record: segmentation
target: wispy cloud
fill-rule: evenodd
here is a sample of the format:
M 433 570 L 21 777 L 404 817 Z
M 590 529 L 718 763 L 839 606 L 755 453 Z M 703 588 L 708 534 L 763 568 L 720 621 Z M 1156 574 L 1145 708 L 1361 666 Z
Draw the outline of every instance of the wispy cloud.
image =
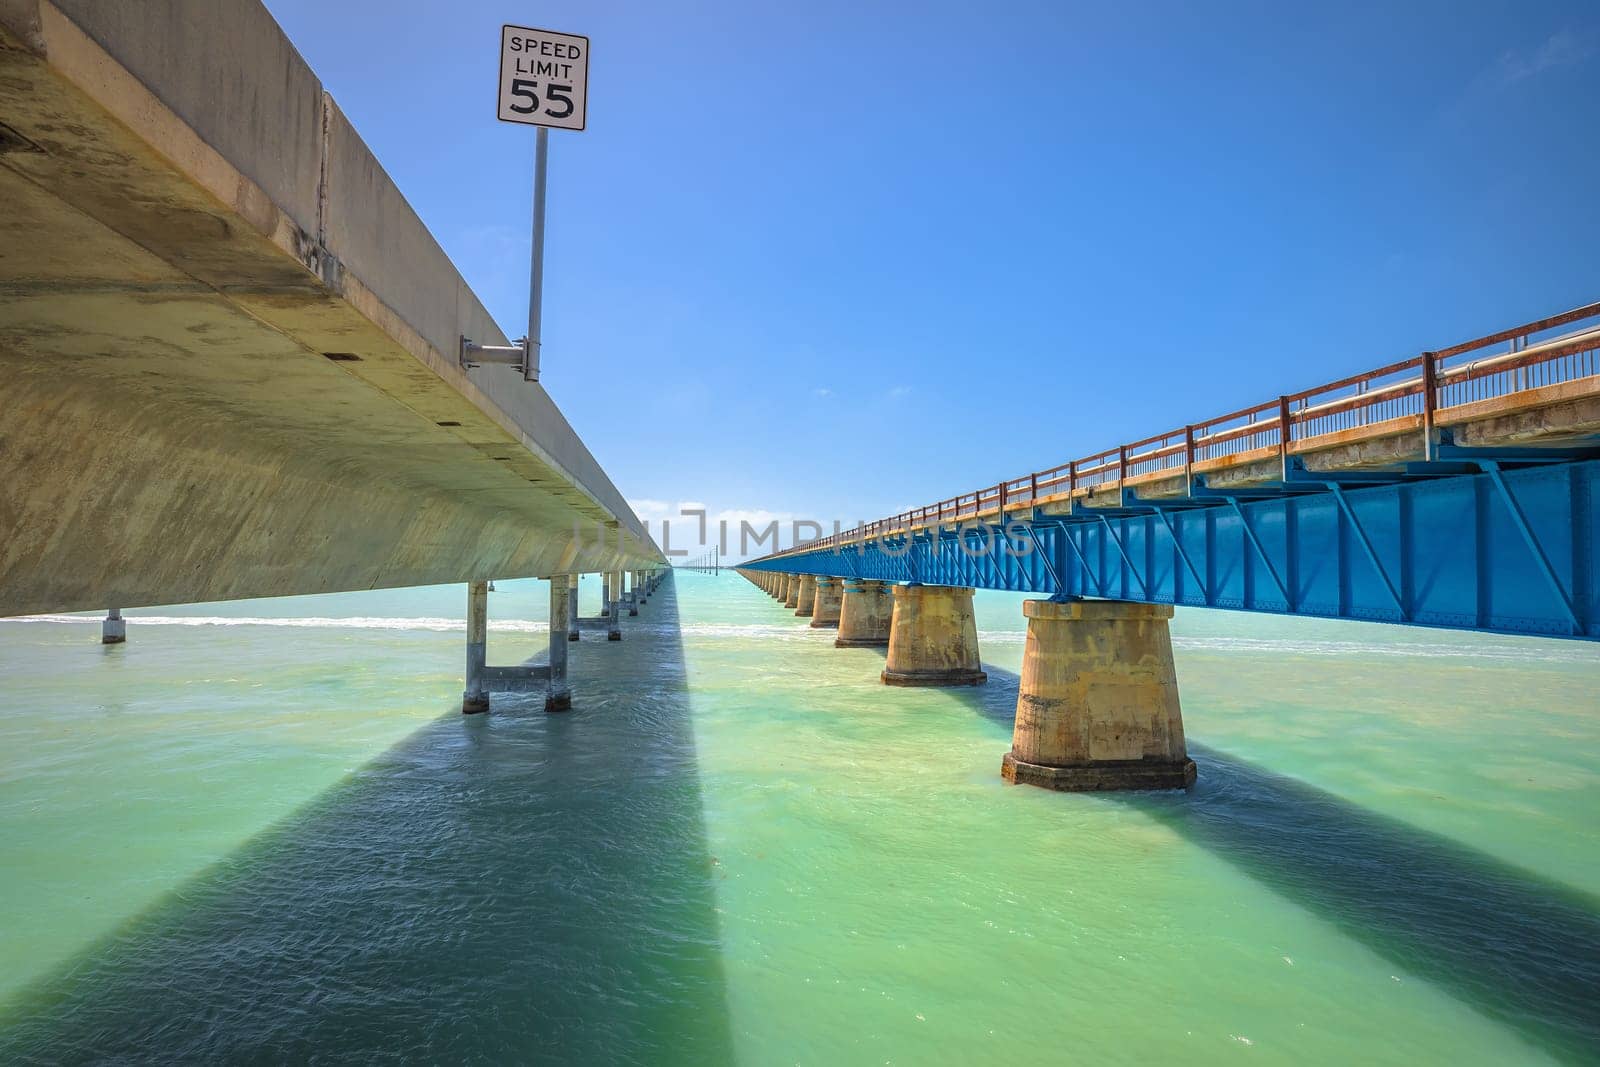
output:
M 831 397 L 833 394 L 832 390 L 826 387 L 819 387 L 813 390 L 814 397 L 823 398 Z
M 1502 86 L 1509 86 L 1540 75 L 1548 71 L 1581 63 L 1595 54 L 1597 42 L 1593 33 L 1579 34 L 1567 28 L 1554 33 L 1533 50 L 1508 50 L 1499 57 L 1493 70 L 1493 81 Z
M 914 388 L 908 385 L 896 385 L 888 390 L 887 397 L 892 400 L 902 398 L 911 394 Z

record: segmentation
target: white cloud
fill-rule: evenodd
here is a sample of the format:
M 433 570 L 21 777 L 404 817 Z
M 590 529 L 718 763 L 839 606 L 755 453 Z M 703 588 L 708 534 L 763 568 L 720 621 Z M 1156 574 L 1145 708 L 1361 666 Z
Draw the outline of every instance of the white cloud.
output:
M 913 388 L 908 385 L 897 385 L 888 390 L 887 395 L 888 399 L 899 399 L 912 394 Z
M 1503 85 L 1510 85 L 1539 75 L 1549 70 L 1583 62 L 1596 52 L 1596 45 L 1593 35 L 1579 36 L 1566 28 L 1553 34 L 1538 47 L 1530 52 L 1513 50 L 1503 53 L 1496 64 L 1497 80 Z
M 826 398 L 833 395 L 832 390 L 826 387 L 819 387 L 813 390 L 813 394 L 818 398 Z

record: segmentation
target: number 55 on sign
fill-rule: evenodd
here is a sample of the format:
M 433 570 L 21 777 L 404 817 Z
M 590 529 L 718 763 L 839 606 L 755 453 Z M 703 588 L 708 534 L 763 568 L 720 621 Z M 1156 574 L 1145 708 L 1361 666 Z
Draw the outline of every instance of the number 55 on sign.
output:
M 584 36 L 506 25 L 502 30 L 498 109 L 499 120 L 555 128 L 581 130 L 585 129 L 589 40 Z

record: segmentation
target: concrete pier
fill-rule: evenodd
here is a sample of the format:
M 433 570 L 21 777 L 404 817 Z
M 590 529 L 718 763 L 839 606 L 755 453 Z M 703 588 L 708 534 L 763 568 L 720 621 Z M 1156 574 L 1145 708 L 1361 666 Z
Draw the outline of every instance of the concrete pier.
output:
M 893 609 L 893 601 L 886 582 L 858 579 L 844 579 L 842 589 L 838 635 L 835 641 L 835 647 L 882 647 L 888 645 Z
M 791 609 L 798 608 L 801 579 L 800 574 L 788 575 L 788 580 L 785 590 L 784 606 Z
M 799 577 L 798 591 L 796 598 L 795 615 L 799 617 L 810 617 L 813 613 L 817 582 L 816 577 L 810 574 L 806 574 Z
M 629 587 L 627 595 L 628 612 L 629 616 L 636 617 L 639 613 L 641 598 L 637 572 L 618 572 L 619 589 L 625 580 Z
M 568 678 L 568 653 L 569 635 L 567 630 L 574 590 L 566 575 L 554 575 L 550 580 L 549 628 L 548 641 L 548 679 L 545 712 L 567 711 L 571 708 L 571 690 Z
M 621 573 L 608 573 L 607 578 L 610 583 L 613 594 L 612 609 L 607 617 L 608 621 L 607 641 L 618 641 L 622 640 L 621 624 L 620 620 L 623 613 L 623 607 L 620 597 Z
M 981 668 L 973 607 L 973 589 L 944 586 L 898 585 L 893 587 L 893 606 L 886 666 L 880 678 L 885 684 L 901 686 L 954 686 L 983 684 L 988 678 Z
M 568 611 L 566 622 L 567 626 L 567 641 L 572 642 L 580 641 L 579 584 L 579 574 L 572 574 L 567 577 L 569 592 L 567 607 Z
M 601 606 L 600 617 L 605 618 L 610 616 L 613 594 L 612 572 L 607 571 L 601 573 Z
M 489 695 L 483 684 L 483 677 L 486 661 L 488 581 L 473 581 L 468 583 L 466 673 L 462 707 L 463 714 L 485 713 L 489 707 Z
M 1007 781 L 1069 791 L 1185 788 L 1195 782 L 1195 765 L 1187 756 L 1168 624 L 1173 606 L 1122 602 L 1029 600 L 1023 605 L 1028 627 L 1011 751 L 1003 758 L 1002 775 Z
M 833 627 L 839 625 L 842 593 L 842 580 L 836 577 L 824 576 L 817 576 L 815 580 L 815 598 L 813 604 L 811 627 L 816 628 Z
M 109 608 L 107 617 L 103 621 L 101 643 L 106 645 L 126 643 L 126 624 L 121 614 L 120 608 Z
M 777 600 L 782 601 L 786 599 L 787 591 L 788 575 L 779 573 L 770 574 L 770 580 L 767 591 L 770 596 Z

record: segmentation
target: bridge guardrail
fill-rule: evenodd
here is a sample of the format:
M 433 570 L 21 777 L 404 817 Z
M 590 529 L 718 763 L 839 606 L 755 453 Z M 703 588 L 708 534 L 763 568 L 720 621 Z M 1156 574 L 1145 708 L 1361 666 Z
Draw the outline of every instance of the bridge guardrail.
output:
M 992 512 L 1032 506 L 1075 491 L 1159 474 L 1199 471 L 1338 443 L 1340 438 L 1365 439 L 1433 428 L 1482 404 L 1504 401 L 1526 392 L 1535 403 L 1544 390 L 1600 374 L 1600 306 L 1598 302 L 1300 392 L 969 492 L 797 546 L 795 550 L 813 551 L 934 523 L 958 522 Z M 1581 328 L 1556 335 L 1557 329 L 1582 323 Z M 1501 343 L 1509 346 L 1501 352 L 1488 351 Z

